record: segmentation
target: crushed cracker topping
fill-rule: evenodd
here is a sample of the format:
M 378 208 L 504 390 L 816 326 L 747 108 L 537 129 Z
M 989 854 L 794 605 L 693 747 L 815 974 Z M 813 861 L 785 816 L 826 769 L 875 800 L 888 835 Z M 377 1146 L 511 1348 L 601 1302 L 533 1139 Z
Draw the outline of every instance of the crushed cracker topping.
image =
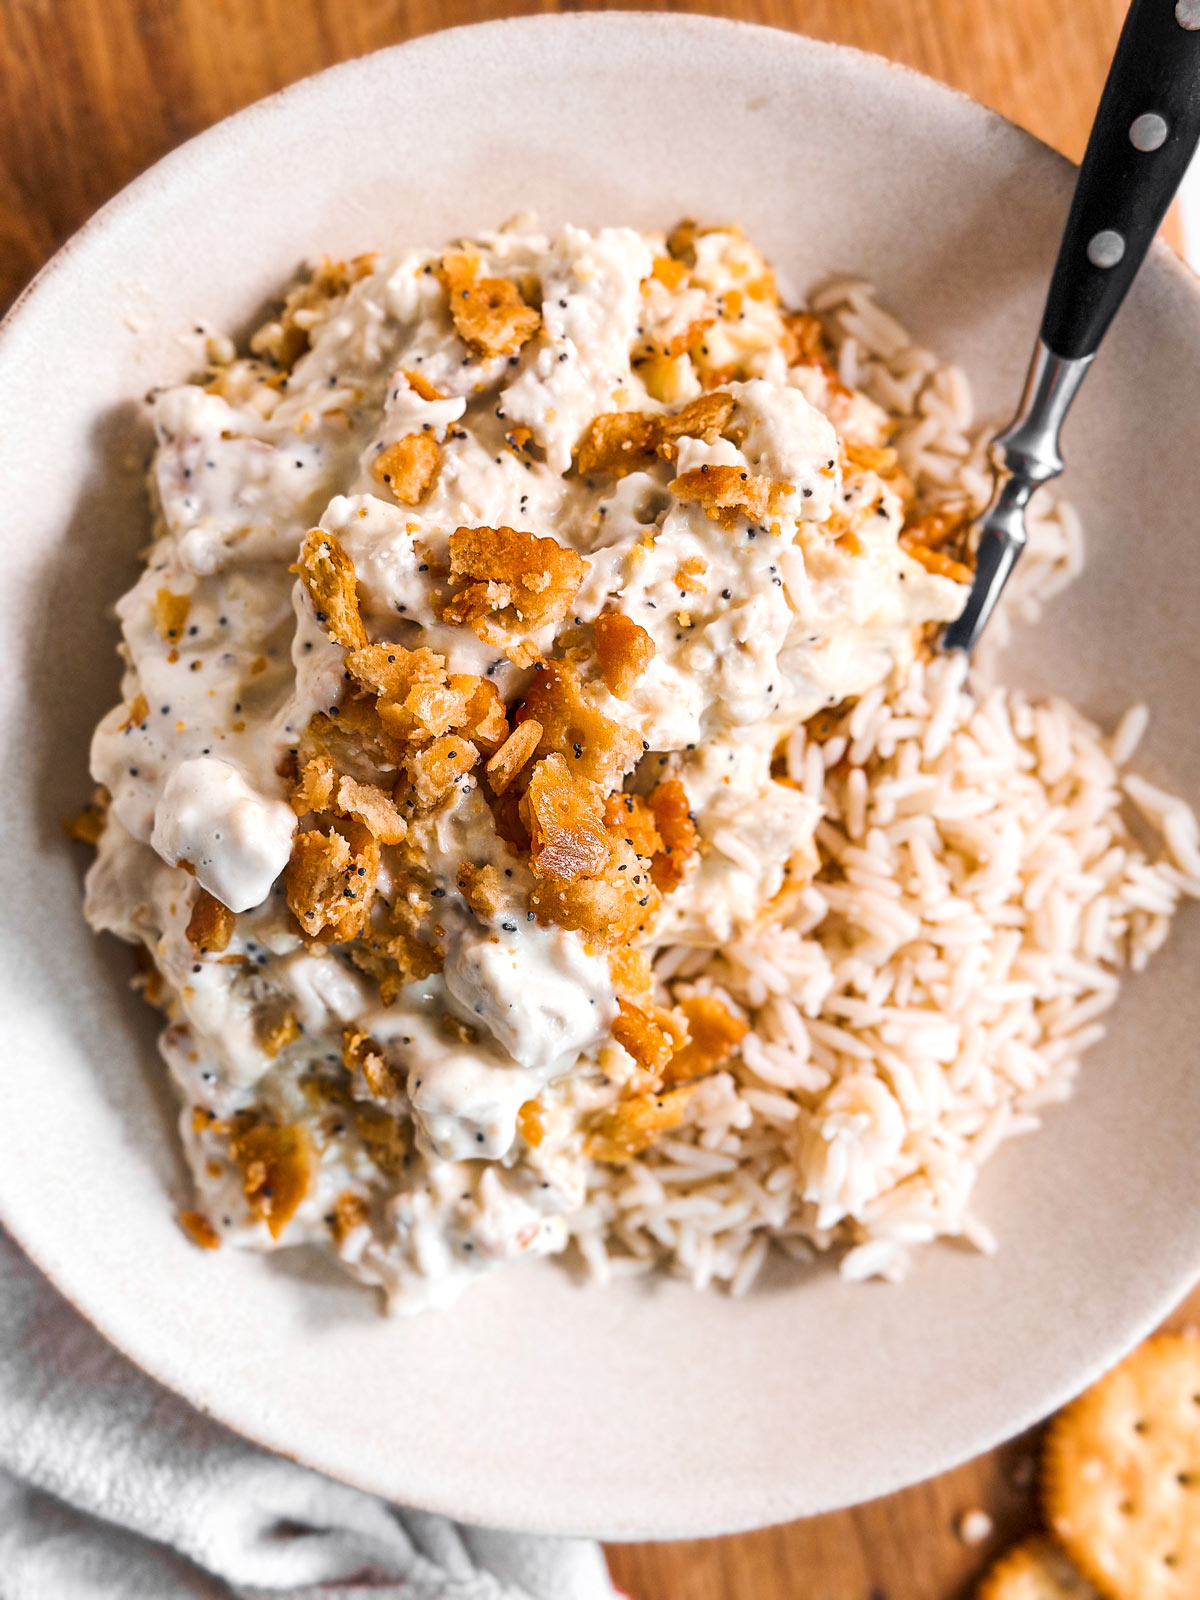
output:
M 489 783 L 494 793 L 500 795 L 506 791 L 521 770 L 531 758 L 541 742 L 543 731 L 541 723 L 531 717 L 517 725 L 506 740 L 487 762 L 486 771 Z
M 562 756 L 553 752 L 539 761 L 531 776 L 522 804 L 531 839 L 530 864 L 536 875 L 568 881 L 598 874 L 608 861 L 609 850 L 604 821 L 604 796 L 598 785 L 586 778 L 572 774 Z
M 685 1047 L 688 1036 L 687 1023 L 672 1011 L 657 1005 L 643 1006 L 626 997 L 620 997 L 619 1014 L 613 1025 L 613 1037 L 640 1065 L 657 1074 Z
M 678 1004 L 685 1020 L 688 1037 L 663 1066 L 662 1081 L 668 1088 L 703 1077 L 719 1068 L 730 1058 L 749 1031 L 749 1025 L 730 1010 L 726 1003 L 716 996 L 698 994 L 683 998 Z
M 368 642 L 360 614 L 354 565 L 338 540 L 332 535 L 313 529 L 306 537 L 295 569 L 311 600 L 317 619 L 335 641 L 349 650 L 363 649 Z
M 460 252 L 447 252 L 441 259 L 441 275 L 446 289 L 451 318 L 460 337 L 482 355 L 489 357 L 513 354 L 536 334 L 541 325 L 541 314 L 523 301 L 515 284 L 504 278 L 479 278 L 477 259 Z
M 596 1115 L 591 1119 L 585 1141 L 585 1152 L 591 1160 L 622 1166 L 650 1147 L 661 1134 L 679 1126 L 685 1119 L 691 1094 L 691 1087 L 685 1086 L 662 1094 L 643 1094 L 620 1102 L 613 1110 Z
M 168 587 L 160 587 L 157 591 L 154 604 L 154 620 L 156 629 L 163 640 L 178 641 L 183 635 L 191 605 L 191 595 L 174 593 Z
M 655 643 L 647 631 L 623 613 L 614 611 L 601 614 L 594 623 L 594 638 L 597 655 L 606 686 L 615 697 L 626 699 L 656 653 Z
M 186 929 L 187 941 L 201 954 L 220 953 L 227 949 L 233 933 L 236 919 L 234 913 L 205 889 L 199 888 Z
M 371 464 L 371 475 L 378 482 L 386 486 L 401 504 L 416 505 L 425 497 L 438 471 L 441 453 L 439 445 L 430 434 L 422 432 L 408 435 L 396 441 L 378 454 Z
M 442 620 L 457 623 L 478 623 L 496 613 L 512 613 L 521 632 L 564 620 L 589 565 L 578 553 L 553 539 L 506 527 L 459 527 L 449 538 L 451 582 L 464 586 L 443 606 Z
M 266 1224 L 273 1239 L 278 1239 L 311 1188 L 317 1170 L 317 1155 L 307 1128 L 301 1124 L 279 1126 L 266 1122 L 253 1121 L 233 1133 L 230 1146 L 232 1157 L 241 1170 L 244 1194 L 252 1215 Z
M 692 469 L 671 481 L 670 490 L 681 500 L 700 504 L 709 518 L 727 528 L 733 528 L 742 514 L 751 521 L 761 518 L 767 510 L 770 487 L 768 480 L 735 466 L 712 464 Z
M 652 853 L 651 874 L 656 887 L 666 894 L 679 886 L 696 854 L 698 837 L 683 784 L 677 779 L 669 779 L 657 785 L 650 795 L 649 804 L 661 841 L 660 849 Z
M 215 1250 L 221 1246 L 221 1236 L 206 1216 L 196 1210 L 185 1210 L 180 1214 L 179 1221 L 192 1240 L 200 1249 Z
M 609 790 L 617 786 L 641 753 L 641 744 L 635 732 L 598 711 L 586 697 L 581 686 L 577 669 L 566 660 L 547 662 L 536 673 L 517 714 L 518 721 L 533 717 L 543 729 L 536 753 L 540 756 L 556 753 L 564 757 L 571 769 Z
M 380 862 L 379 844 L 361 825 L 336 823 L 329 829 L 298 832 L 284 876 L 287 901 L 303 932 L 324 942 L 343 942 L 357 937 L 366 925 L 375 892 Z

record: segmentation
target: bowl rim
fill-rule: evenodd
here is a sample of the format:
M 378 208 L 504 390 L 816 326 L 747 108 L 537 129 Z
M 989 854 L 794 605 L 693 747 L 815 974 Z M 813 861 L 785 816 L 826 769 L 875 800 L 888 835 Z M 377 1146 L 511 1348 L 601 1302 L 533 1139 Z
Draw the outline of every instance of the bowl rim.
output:
M 169 187 L 174 176 L 226 141 L 239 139 L 246 130 L 300 106 L 334 82 L 352 83 L 368 63 L 446 49 L 451 38 L 466 33 L 641 32 L 649 43 L 655 36 L 725 35 L 730 42 L 747 34 L 772 35 L 774 46 L 814 60 L 837 61 L 840 70 L 879 80 L 901 78 L 926 101 L 954 102 L 979 122 L 1017 135 L 1031 159 L 1073 172 L 1077 165 L 1035 135 L 969 95 L 910 66 L 870 51 L 764 24 L 699 14 L 639 11 L 541 13 L 476 22 L 431 31 L 326 67 L 255 101 L 193 135 L 164 154 L 108 200 L 53 252 L 0 319 L 0 372 L 15 334 L 51 284 L 132 210 Z M 37 1210 L 22 1203 L 20 1188 L 7 1189 L 0 1164 L 0 1221 L 26 1257 L 100 1336 L 150 1378 L 246 1440 L 375 1495 L 381 1490 L 369 1470 L 359 1475 L 315 1452 L 300 1458 L 283 1430 L 233 1419 L 205 1383 L 189 1384 L 134 1316 L 117 1328 L 92 1316 L 93 1292 L 69 1261 L 23 1225 Z M 1075 1368 L 1071 1382 L 1053 1384 L 1000 1427 L 990 1427 L 943 1459 L 933 1470 L 943 1472 L 1033 1425 L 1099 1375 L 1110 1364 L 1111 1352 Z M 717 1528 L 697 1524 L 649 1530 L 634 1517 L 598 1535 L 615 1540 L 708 1536 L 758 1527 L 840 1506 L 790 1501 L 785 1486 L 768 1515 L 755 1515 L 743 1504 Z M 1195 1279 L 1190 1273 L 1127 1321 L 1128 1347 L 1153 1330 Z M 1154 242 L 1144 270 L 1172 278 L 1200 303 L 1200 279 L 1160 237 Z M 460 1520 L 487 1518 L 488 1507 L 469 1508 L 436 1494 L 414 1498 L 423 1509 Z M 910 1470 L 896 1466 L 889 1472 L 874 1471 L 869 1496 L 892 1493 L 914 1481 Z M 535 1512 L 526 1518 L 507 1518 L 509 1526 L 536 1533 L 562 1534 L 567 1530 Z

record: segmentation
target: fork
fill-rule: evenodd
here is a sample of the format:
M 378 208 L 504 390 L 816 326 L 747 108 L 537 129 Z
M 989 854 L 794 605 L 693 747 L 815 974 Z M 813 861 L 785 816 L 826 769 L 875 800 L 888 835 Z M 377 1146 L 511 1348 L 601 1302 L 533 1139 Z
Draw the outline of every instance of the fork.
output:
M 996 485 L 990 505 L 976 524 L 976 569 L 970 593 L 961 614 L 942 632 L 941 649 L 970 653 L 975 647 L 1026 542 L 1025 509 L 1035 490 L 1064 471 L 1058 434 L 1112 320 L 1126 296 L 1200 140 L 1200 0 L 1132 0 L 1098 108 L 1070 208 L 1019 410 L 990 447 Z

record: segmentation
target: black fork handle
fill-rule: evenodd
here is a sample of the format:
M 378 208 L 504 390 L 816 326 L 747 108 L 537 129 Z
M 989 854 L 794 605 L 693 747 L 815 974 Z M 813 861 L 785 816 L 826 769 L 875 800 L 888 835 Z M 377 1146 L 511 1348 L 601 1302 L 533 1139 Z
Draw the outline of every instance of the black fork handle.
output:
M 1132 0 L 1105 86 L 1076 187 L 1045 308 L 1041 337 L 1052 353 L 1066 360 L 1093 355 L 1127 292 L 1160 225 L 1200 139 L 1200 0 Z

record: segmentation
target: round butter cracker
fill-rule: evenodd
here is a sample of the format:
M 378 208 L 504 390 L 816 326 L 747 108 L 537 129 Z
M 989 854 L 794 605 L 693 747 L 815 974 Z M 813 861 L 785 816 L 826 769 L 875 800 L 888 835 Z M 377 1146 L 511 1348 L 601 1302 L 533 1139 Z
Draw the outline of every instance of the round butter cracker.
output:
M 1200 1595 L 1200 1338 L 1162 1334 L 1148 1341 L 1055 1419 L 1047 1437 L 1043 1466 L 1043 1501 L 1048 1524 L 1074 1563 L 1109 1600 L 1193 1600 Z
M 976 1600 L 1098 1600 L 1097 1592 L 1090 1583 L 1079 1574 L 1053 1540 L 1043 1534 L 1028 1539 L 1003 1555 L 987 1570 L 976 1592 Z

